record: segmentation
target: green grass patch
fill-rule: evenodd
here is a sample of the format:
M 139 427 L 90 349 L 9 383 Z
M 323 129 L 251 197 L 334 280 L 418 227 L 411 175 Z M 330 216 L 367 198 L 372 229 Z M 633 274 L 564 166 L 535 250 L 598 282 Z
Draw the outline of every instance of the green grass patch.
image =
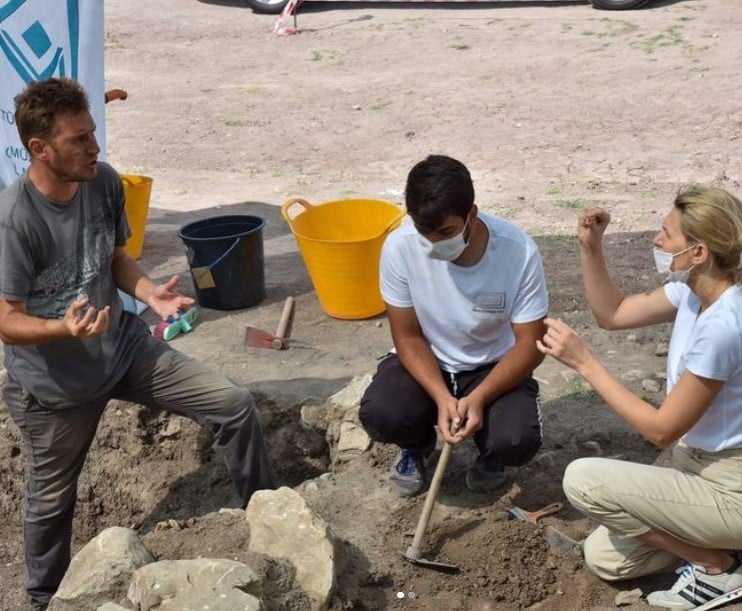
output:
M 587 204 L 584 199 L 577 198 L 572 199 L 560 199 L 555 202 L 556 206 L 567 209 L 579 209 L 584 208 Z
M 602 38 L 619 36 L 627 34 L 632 32 L 638 28 L 638 26 L 630 21 L 610 18 L 602 18 L 599 24 L 603 26 L 601 31 L 587 30 L 580 33 L 584 36 L 593 36 L 597 38 Z
M 389 100 L 384 100 L 386 101 L 376 101 L 375 103 L 371 104 L 369 108 L 374 111 L 379 111 L 383 110 L 392 104 L 393 103 Z
M 317 62 L 327 62 L 336 65 L 340 63 L 340 56 L 338 52 L 334 50 L 314 50 L 310 52 L 310 61 Z
M 243 120 L 226 117 L 220 119 L 222 124 L 228 127 L 247 127 L 248 123 Z
M 683 25 L 673 25 L 656 34 L 648 36 L 640 36 L 638 40 L 633 41 L 630 46 L 640 50 L 649 55 L 656 54 L 660 49 L 671 48 L 677 48 L 682 50 L 687 53 L 692 53 L 694 49 L 693 45 L 683 36 Z
M 572 381 L 565 389 L 562 395 L 564 397 L 570 397 L 582 400 L 600 400 L 600 397 L 591 386 L 581 378 L 579 378 Z

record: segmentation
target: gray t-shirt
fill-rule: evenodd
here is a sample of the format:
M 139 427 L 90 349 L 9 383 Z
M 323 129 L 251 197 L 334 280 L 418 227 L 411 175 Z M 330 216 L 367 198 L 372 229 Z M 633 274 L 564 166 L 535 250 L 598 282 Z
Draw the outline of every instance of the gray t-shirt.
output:
M 25 302 L 28 314 L 45 319 L 61 319 L 74 300 L 86 297 L 96 309 L 111 305 L 109 329 L 102 335 L 87 339 L 70 338 L 39 345 L 5 345 L 5 365 L 10 375 L 39 402 L 51 408 L 62 408 L 105 397 L 124 374 L 133 361 L 138 343 L 149 333 L 146 325 L 134 315 L 124 311 L 114 281 L 111 264 L 115 246 L 124 246 L 129 233 L 124 210 L 124 191 L 118 174 L 107 164 L 99 162 L 96 178 L 81 183 L 75 198 L 69 203 L 59 204 L 43 196 L 29 180 L 26 172 L 0 194 L 0 295 L 7 300 Z

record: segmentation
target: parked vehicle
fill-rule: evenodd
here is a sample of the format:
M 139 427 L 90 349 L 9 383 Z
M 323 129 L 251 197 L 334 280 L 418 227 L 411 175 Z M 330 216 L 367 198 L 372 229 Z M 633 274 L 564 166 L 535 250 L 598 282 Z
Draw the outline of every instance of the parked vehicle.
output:
M 608 10 L 623 10 L 637 8 L 647 3 L 650 0 L 589 0 L 595 7 Z
M 250 7 L 257 13 L 272 14 L 277 14 L 281 12 L 290 0 L 242 0 L 242 2 Z M 650 0 L 590 0 L 591 4 L 596 8 L 608 10 L 624 10 L 637 8 L 647 3 Z
M 242 0 L 242 2 L 251 8 L 257 13 L 268 14 L 279 14 L 285 7 L 288 4 L 289 0 Z

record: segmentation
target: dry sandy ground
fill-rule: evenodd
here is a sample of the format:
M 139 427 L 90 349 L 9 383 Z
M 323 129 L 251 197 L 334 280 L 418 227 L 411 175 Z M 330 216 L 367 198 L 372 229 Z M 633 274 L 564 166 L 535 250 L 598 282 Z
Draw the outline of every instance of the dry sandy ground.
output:
M 410 566 L 399 557 L 422 507 L 421 501 L 394 500 L 379 481 L 392 462 L 393 449 L 380 446 L 352 461 L 330 461 L 322 431 L 297 426 L 300 405 L 319 404 L 357 375 L 371 372 L 391 343 L 385 318 L 339 322 L 322 313 L 291 233 L 279 217 L 278 204 L 296 195 L 317 203 L 340 198 L 369 197 L 399 201 L 408 168 L 434 151 L 458 157 L 472 169 L 480 207 L 519 223 L 538 239 L 547 269 L 553 312 L 575 324 L 630 386 L 656 403 L 663 394 L 641 388 L 642 379 L 660 380 L 665 360 L 655 353 L 668 328 L 609 334 L 596 330 L 583 302 L 573 231 L 577 210 L 587 204 L 602 204 L 614 214 L 608 245 L 612 265 L 627 291 L 654 287 L 649 242 L 679 184 L 694 181 L 717 184 L 739 193 L 741 2 L 725 0 L 652 2 L 645 10 L 607 14 L 582 3 L 392 4 L 332 3 L 301 6 L 296 37 L 273 37 L 274 17 L 255 15 L 236 0 L 148 2 L 141 0 L 106 0 L 107 86 L 127 88 L 130 99 L 107 106 L 108 158 L 119 170 L 153 176 L 154 188 L 142 264 L 157 278 L 183 272 L 185 291 L 193 292 L 177 228 L 188 221 L 233 212 L 265 217 L 266 300 L 254 308 L 229 312 L 205 309 L 195 332 L 177 339 L 175 346 L 250 384 L 258 396 L 281 483 L 294 486 L 331 468 L 333 475 L 306 499 L 339 533 L 349 557 L 332 608 L 457 609 L 610 609 L 618 588 L 597 581 L 581 563 L 550 551 L 541 531 L 504 519 L 511 502 L 532 509 L 563 498 L 559 483 L 565 465 L 576 456 L 597 453 L 653 462 L 657 454 L 554 362 L 548 361 L 535 372 L 542 385 L 546 437 L 543 452 L 532 464 L 512 474 L 512 485 L 499 497 L 485 500 L 466 493 L 461 480 L 474 451 L 468 445 L 456 450 L 430 530 L 428 552 L 463 567 L 459 576 L 443 576 Z M 244 558 L 244 542 L 226 521 L 200 515 L 235 502 L 223 469 L 196 428 L 125 404 L 110 408 L 82 480 L 76 528 L 76 548 L 107 525 L 136 525 L 159 557 L 218 555 Z M 22 462 L 14 429 L 0 411 L 1 542 L 0 547 L 0 609 L 22 608 L 19 514 Z M 279 352 L 243 347 L 244 325 L 273 329 L 287 294 L 298 299 L 292 334 L 306 345 Z M 591 526 L 568 507 L 548 522 L 577 537 Z M 151 527 L 170 516 L 190 523 L 169 538 Z M 302 608 L 288 588 L 274 591 L 273 608 Z M 618 586 L 650 589 L 668 578 Z

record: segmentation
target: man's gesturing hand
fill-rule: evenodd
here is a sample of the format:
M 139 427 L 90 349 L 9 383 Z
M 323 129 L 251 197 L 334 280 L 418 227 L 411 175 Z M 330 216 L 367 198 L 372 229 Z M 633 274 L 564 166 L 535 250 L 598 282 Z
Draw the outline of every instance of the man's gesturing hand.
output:
M 66 312 L 63 321 L 64 325 L 71 336 L 82 339 L 96 336 L 102 334 L 108 329 L 110 321 L 110 305 L 99 310 L 89 305 L 88 299 L 81 299 L 73 302 Z
M 195 302 L 193 298 L 187 297 L 175 291 L 175 288 L 179 281 L 179 276 L 175 275 L 170 280 L 163 284 L 157 285 L 153 293 L 147 301 L 152 310 L 160 316 L 163 320 L 167 320 L 170 315 L 174 318 L 178 318 L 180 312 L 185 311 L 191 307 Z

